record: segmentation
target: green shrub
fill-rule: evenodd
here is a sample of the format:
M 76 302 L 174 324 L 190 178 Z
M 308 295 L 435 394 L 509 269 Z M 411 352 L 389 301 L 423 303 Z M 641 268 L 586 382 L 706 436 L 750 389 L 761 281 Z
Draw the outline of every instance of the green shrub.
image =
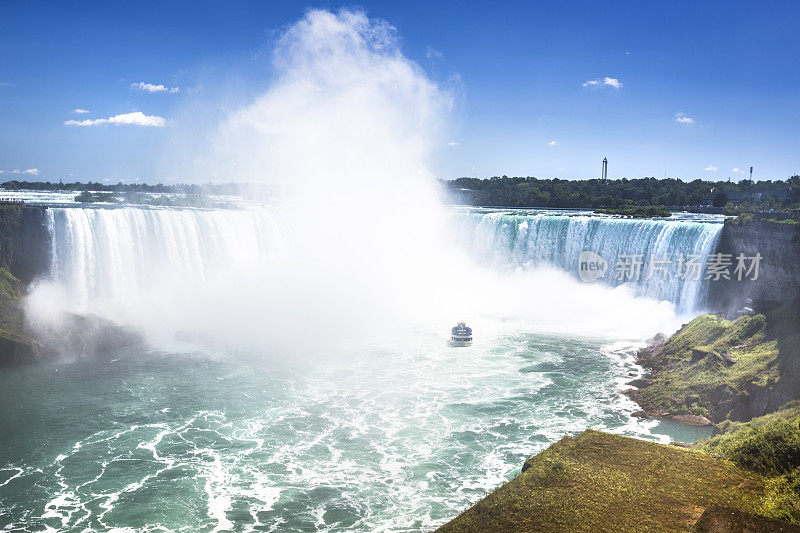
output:
M 713 453 L 724 456 L 741 467 L 772 477 L 787 474 L 800 467 L 800 429 L 796 420 L 788 419 L 776 419 L 759 426 L 745 426 L 732 433 L 718 436 L 709 441 L 706 448 Z
M 726 458 L 743 468 L 769 477 L 768 496 L 763 514 L 795 523 L 800 523 L 800 403 L 795 401 L 788 404 L 782 410 L 757 418 L 745 423 L 728 422 L 721 424 L 716 428 L 723 433 L 710 439 L 702 445 L 704 450 Z
M 770 491 L 766 505 L 769 512 L 773 517 L 795 523 L 800 523 L 800 468 L 795 468 L 792 472 L 773 480 L 770 489 Z

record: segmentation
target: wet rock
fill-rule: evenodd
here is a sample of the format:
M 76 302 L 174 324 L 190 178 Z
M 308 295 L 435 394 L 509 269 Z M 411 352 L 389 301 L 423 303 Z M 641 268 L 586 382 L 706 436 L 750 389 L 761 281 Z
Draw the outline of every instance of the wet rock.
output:
M 110 321 L 94 315 L 82 315 L 70 313 L 63 313 L 60 320 L 46 324 L 39 324 L 31 328 L 31 333 L 41 347 L 40 352 L 45 357 L 93 356 L 117 349 L 134 347 L 143 344 L 144 338 L 142 333 L 134 329 L 118 325 Z

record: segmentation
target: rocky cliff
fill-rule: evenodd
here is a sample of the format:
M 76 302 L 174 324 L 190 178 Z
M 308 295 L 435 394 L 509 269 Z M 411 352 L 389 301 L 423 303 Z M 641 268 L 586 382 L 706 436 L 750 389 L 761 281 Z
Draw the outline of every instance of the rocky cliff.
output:
M 715 315 L 701 315 L 685 325 L 666 341 L 655 342 L 638 352 L 637 361 L 649 371 L 646 378 L 630 383 L 637 388 L 626 392 L 642 407 L 644 416 L 704 417 L 717 424 L 726 420 L 744 421 L 775 411 L 791 400 L 800 397 L 800 373 L 797 368 L 800 357 L 800 315 L 795 307 L 779 307 L 762 315 L 746 316 L 730 321 Z
M 29 283 L 32 279 L 47 272 L 49 265 L 50 236 L 45 224 L 46 207 L 11 205 L 0 205 L 0 265 L 25 284 Z
M 742 224 L 727 221 L 721 233 L 717 249 L 718 253 L 731 254 L 735 263 L 736 257 L 740 254 L 750 257 L 760 254 L 762 258 L 757 279 L 744 279 L 740 281 L 733 276 L 728 280 L 723 279 L 709 284 L 709 305 L 712 310 L 727 313 L 737 311 L 744 306 L 747 299 L 751 299 L 756 310 L 765 310 L 778 306 L 791 304 L 800 298 L 800 225 L 763 221 L 754 221 Z
M 36 361 L 40 358 L 40 351 L 39 346 L 31 337 L 24 326 L 24 318 L 21 303 L 24 289 L 22 283 L 5 269 L 0 268 L 0 367 L 10 365 Z

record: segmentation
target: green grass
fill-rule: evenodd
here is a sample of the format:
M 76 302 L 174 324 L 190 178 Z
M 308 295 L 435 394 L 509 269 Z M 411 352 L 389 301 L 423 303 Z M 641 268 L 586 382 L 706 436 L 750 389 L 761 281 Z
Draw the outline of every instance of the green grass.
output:
M 729 462 L 701 452 L 588 430 L 575 438 L 565 438 L 528 460 L 526 471 L 502 486 L 438 530 L 442 533 L 476 531 L 520 531 L 574 532 L 578 531 L 653 532 L 689 531 L 707 506 L 716 504 L 771 517 L 771 482 L 758 474 L 746 471 Z
M 740 467 L 769 477 L 767 506 L 771 515 L 789 521 L 800 523 L 800 402 L 794 401 L 778 411 L 743 423 L 727 422 L 717 427 L 721 434 L 699 443 L 698 447 L 705 451 L 728 459 Z
M 647 385 L 636 391 L 631 391 L 630 396 L 649 413 L 666 412 L 673 414 L 691 414 L 705 416 L 714 421 L 720 421 L 732 417 L 733 401 L 749 383 L 772 389 L 781 378 L 779 339 L 773 333 L 775 323 L 789 319 L 777 311 L 768 318 L 764 315 L 744 316 L 732 321 L 712 315 L 701 315 L 685 325 L 662 346 L 640 352 L 639 361 L 651 370 Z

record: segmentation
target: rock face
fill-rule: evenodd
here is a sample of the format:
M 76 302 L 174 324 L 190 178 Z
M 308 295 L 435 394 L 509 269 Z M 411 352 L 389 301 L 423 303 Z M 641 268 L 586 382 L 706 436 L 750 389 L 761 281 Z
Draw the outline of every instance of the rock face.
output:
M 123 348 L 130 348 L 142 345 L 145 341 L 142 332 L 126 327 L 118 325 L 95 315 L 81 315 L 70 313 L 64 313 L 56 323 L 40 324 L 26 327 L 27 332 L 35 339 L 40 353 L 46 358 L 84 356 L 92 356 Z
M 632 389 L 624 392 L 643 409 L 634 415 L 665 417 L 703 425 L 731 420 L 744 421 L 775 411 L 791 400 L 800 397 L 800 316 L 794 307 L 779 307 L 763 314 L 728 320 L 716 315 L 701 315 L 686 324 L 663 344 L 642 348 L 637 354 L 637 362 L 649 371 L 646 377 L 631 382 Z
M 45 224 L 45 218 L 46 208 L 35 206 L 13 206 L 1 205 L 0 210 L 0 264 L 21 281 L 26 284 L 36 277 L 44 274 L 48 271 L 50 259 L 50 236 Z
M 749 279 L 740 281 L 736 279 L 713 281 L 709 284 L 709 304 L 712 310 L 727 313 L 735 312 L 743 307 L 746 299 L 751 299 L 757 311 L 783 305 L 789 305 L 800 298 L 800 225 L 761 221 L 754 221 L 739 225 L 726 222 L 721 233 L 716 252 L 726 254 L 731 254 L 734 259 L 742 252 L 748 258 L 760 253 L 762 257 L 757 281 Z
M 39 360 L 40 351 L 38 344 L 34 342 L 24 326 L 24 318 L 21 303 L 24 289 L 22 283 L 5 269 L 0 268 L 0 366 L 10 365 Z
M 0 336 L 0 367 L 32 363 L 40 360 L 40 351 L 36 343 L 27 339 L 17 339 Z

